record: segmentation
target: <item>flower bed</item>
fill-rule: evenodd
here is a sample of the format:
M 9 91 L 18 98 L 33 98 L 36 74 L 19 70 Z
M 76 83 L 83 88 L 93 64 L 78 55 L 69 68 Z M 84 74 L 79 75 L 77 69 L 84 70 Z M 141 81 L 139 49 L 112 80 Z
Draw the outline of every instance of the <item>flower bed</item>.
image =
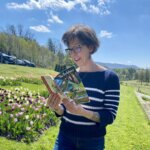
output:
M 46 99 L 43 97 L 38 93 L 33 92 L 33 93 L 27 89 L 19 88 L 17 88 L 13 90 L 8 90 L 0 89 L 0 134 L 1 136 L 5 136 L 9 138 L 14 139 L 19 141 L 30 142 L 37 140 L 39 136 L 43 133 L 43 131 L 49 128 L 49 127 L 57 124 L 58 120 L 55 116 L 53 112 L 46 106 Z

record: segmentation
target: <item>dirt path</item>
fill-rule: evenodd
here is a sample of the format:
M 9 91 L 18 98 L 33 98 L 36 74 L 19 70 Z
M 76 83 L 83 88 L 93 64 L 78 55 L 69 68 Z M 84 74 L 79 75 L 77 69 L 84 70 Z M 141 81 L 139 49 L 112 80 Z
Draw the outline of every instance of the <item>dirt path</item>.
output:
M 150 99 L 150 96 L 148 95 L 143 94 L 141 93 L 135 92 L 136 95 L 139 101 L 147 116 L 150 121 L 150 101 L 146 101 L 142 99 L 142 96 L 146 97 Z

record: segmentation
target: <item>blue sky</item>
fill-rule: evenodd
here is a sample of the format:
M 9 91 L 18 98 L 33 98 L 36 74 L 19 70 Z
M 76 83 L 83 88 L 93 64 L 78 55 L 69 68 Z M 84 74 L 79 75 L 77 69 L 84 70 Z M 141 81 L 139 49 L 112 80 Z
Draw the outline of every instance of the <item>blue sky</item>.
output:
M 97 52 L 93 56 L 94 61 L 115 63 L 126 64 L 131 65 L 131 64 L 146 68 L 146 67 L 150 67 L 150 6 L 150 0 L 0 0 L 0 29 L 4 28 L 8 25 L 12 24 L 16 26 L 19 24 L 23 25 L 25 29 L 30 29 L 36 39 L 41 45 L 46 45 L 48 38 L 51 38 L 58 41 L 61 40 L 62 35 L 71 25 L 79 23 L 85 24 L 91 26 L 96 32 L 101 42 L 101 45 Z

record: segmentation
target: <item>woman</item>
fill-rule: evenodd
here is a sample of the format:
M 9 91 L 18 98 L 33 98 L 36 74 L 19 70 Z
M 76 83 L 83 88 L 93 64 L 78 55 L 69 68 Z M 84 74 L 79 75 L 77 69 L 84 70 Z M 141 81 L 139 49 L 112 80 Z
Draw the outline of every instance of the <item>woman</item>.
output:
M 104 145 L 104 137 L 106 133 L 106 126 L 112 123 L 116 117 L 119 102 L 119 98 L 120 88 L 118 76 L 113 72 L 101 66 L 96 64 L 92 59 L 91 55 L 96 52 L 99 46 L 99 42 L 95 32 L 90 27 L 83 25 L 74 25 L 67 31 L 63 34 L 62 40 L 67 47 L 68 47 L 67 51 L 70 56 L 77 65 L 79 74 L 88 94 L 90 101 L 89 103 L 81 104 L 77 104 L 72 100 L 64 99 L 61 101 L 60 95 L 56 93 L 51 94 L 48 101 L 48 105 L 56 112 L 56 115 L 61 117 L 61 123 L 59 133 L 55 143 L 54 150 L 103 150 L 105 146 Z

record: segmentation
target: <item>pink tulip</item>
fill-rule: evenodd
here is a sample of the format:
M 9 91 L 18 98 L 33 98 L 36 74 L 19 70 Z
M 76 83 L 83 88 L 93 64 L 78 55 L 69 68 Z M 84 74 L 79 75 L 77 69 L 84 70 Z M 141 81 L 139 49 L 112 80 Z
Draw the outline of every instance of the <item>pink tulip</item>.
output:
M 19 120 L 16 118 L 14 118 L 14 122 L 17 122 Z
M 31 127 L 26 127 L 27 132 L 28 131 L 31 130 Z

